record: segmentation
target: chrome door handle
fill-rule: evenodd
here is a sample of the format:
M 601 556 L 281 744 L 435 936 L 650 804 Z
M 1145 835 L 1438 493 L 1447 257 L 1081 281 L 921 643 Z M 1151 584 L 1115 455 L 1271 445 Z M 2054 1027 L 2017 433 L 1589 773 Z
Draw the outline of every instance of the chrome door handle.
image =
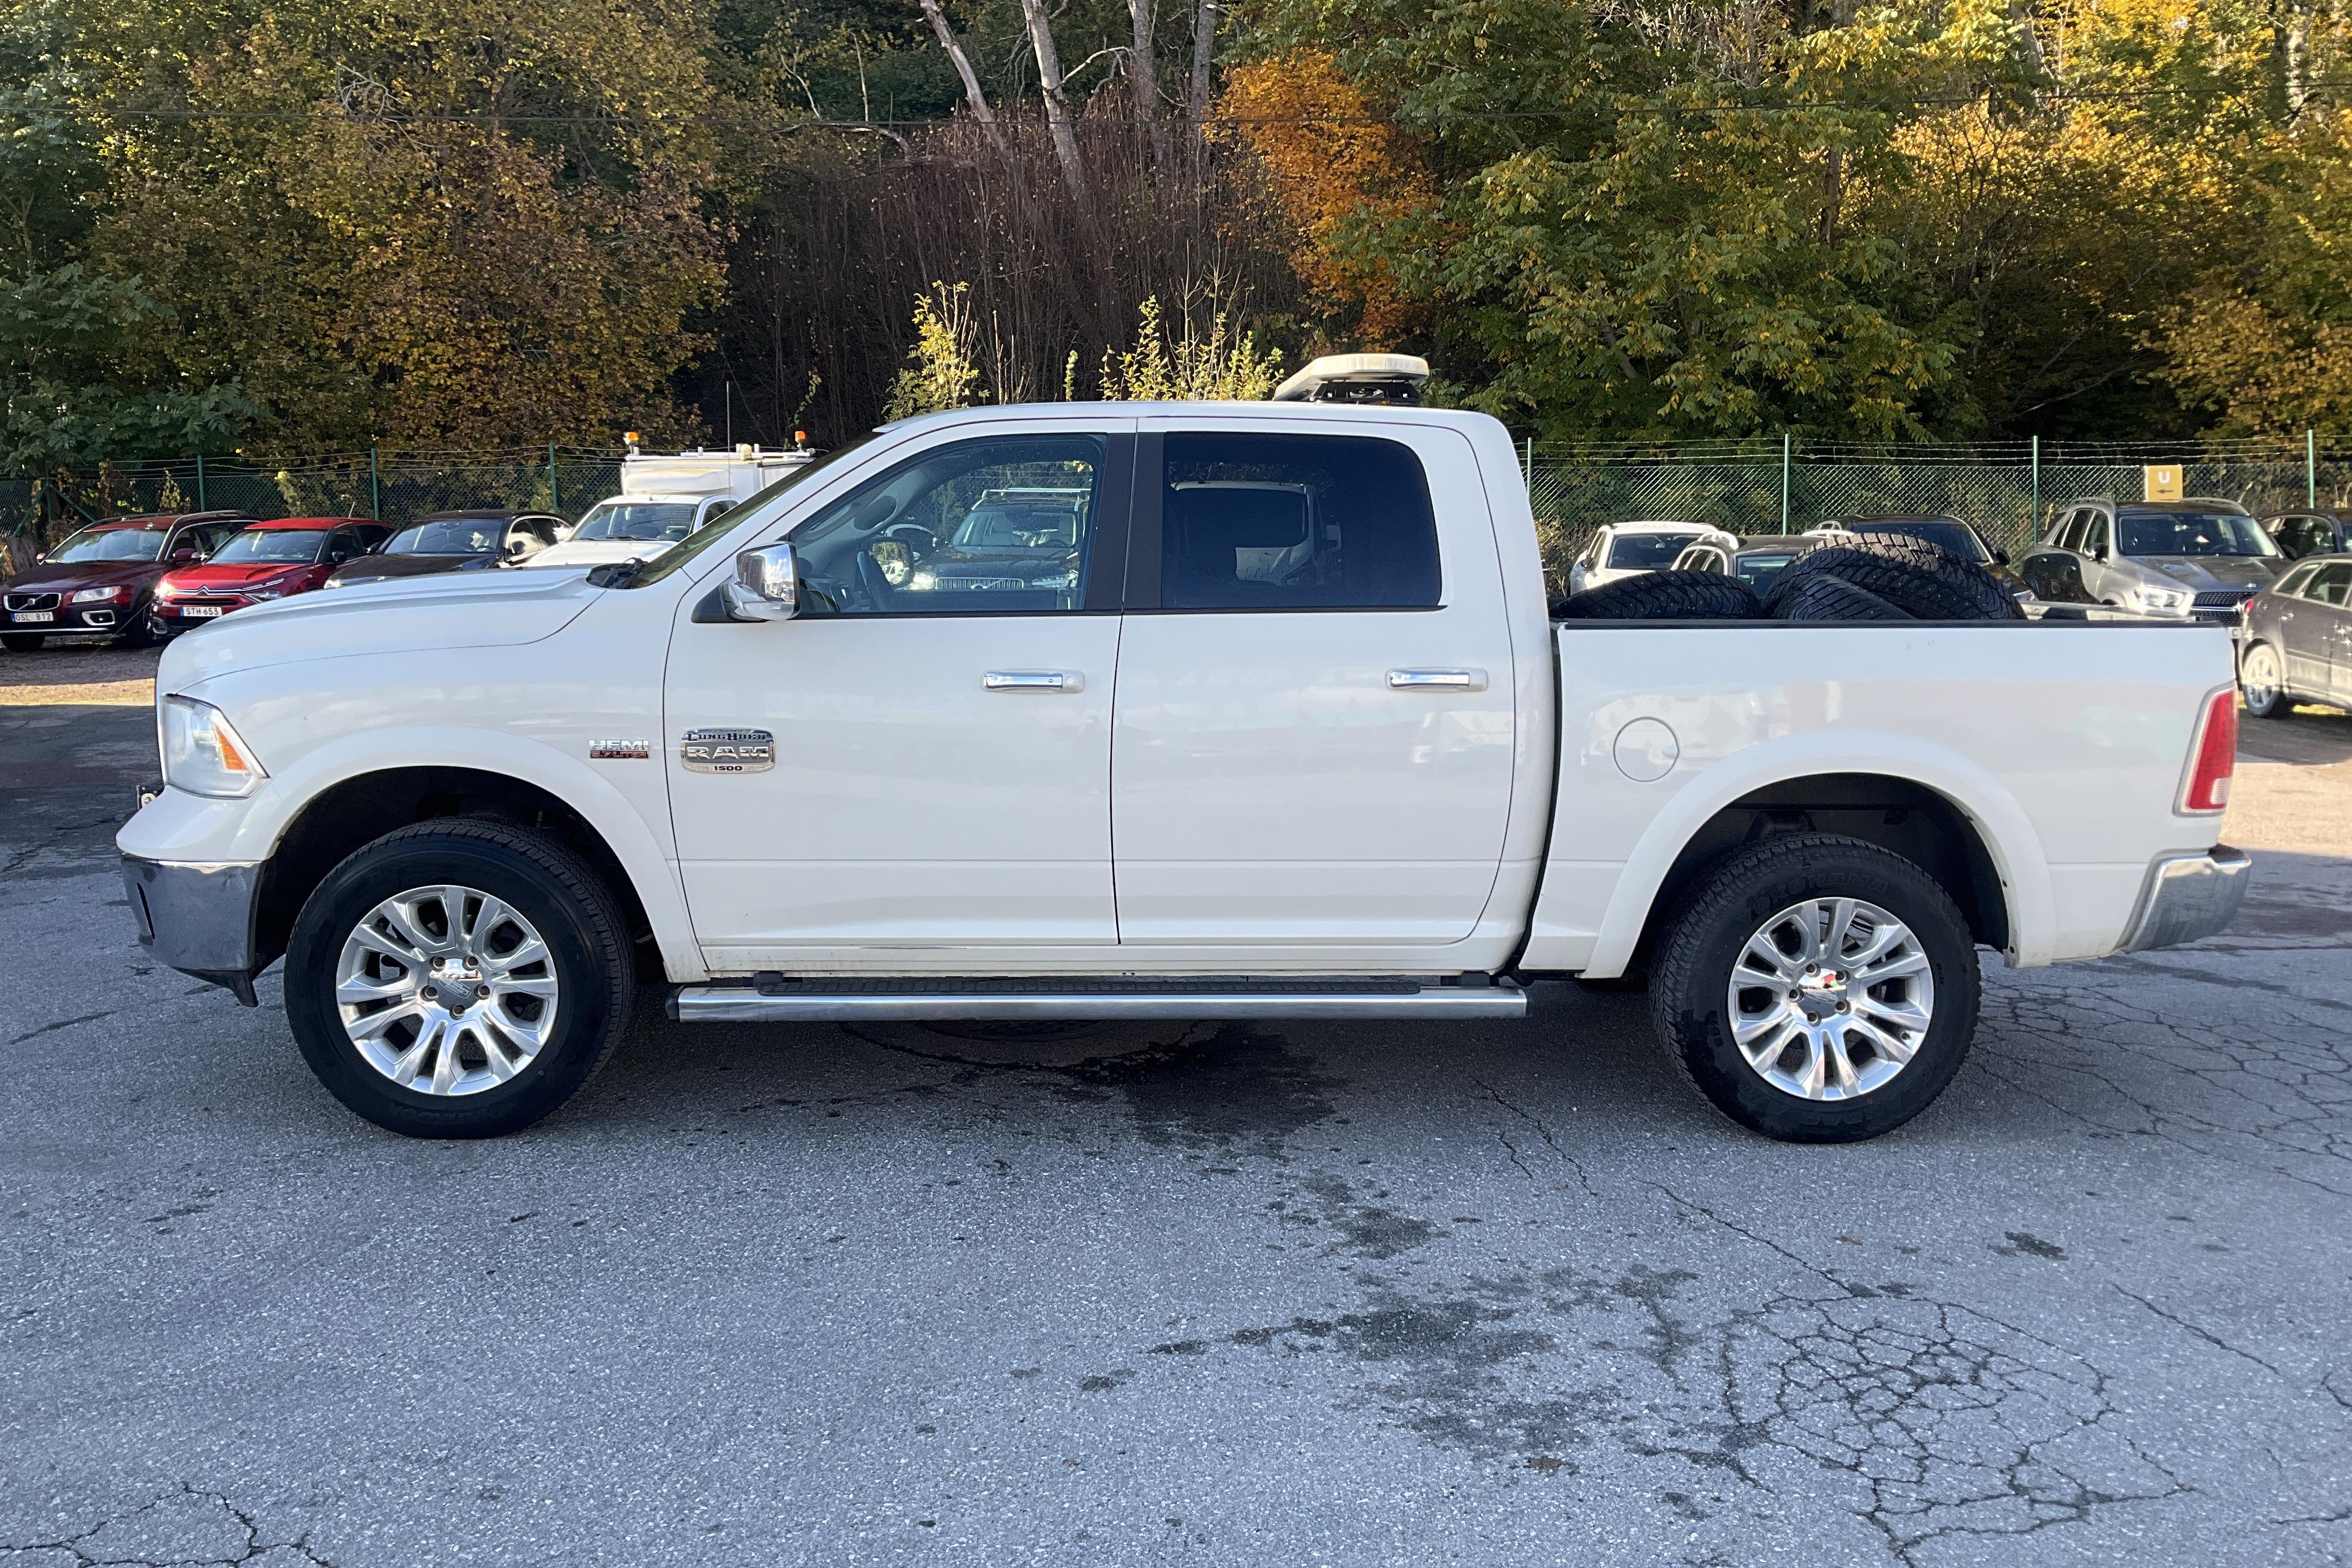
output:
M 1081 673 L 1073 671 L 989 671 L 983 677 L 983 689 L 992 692 L 1076 692 L 1083 689 L 1084 679 Z
M 1487 685 L 1486 673 L 1481 669 L 1398 668 L 1387 672 L 1387 684 L 1392 689 L 1434 689 L 1460 690 L 1485 690 Z

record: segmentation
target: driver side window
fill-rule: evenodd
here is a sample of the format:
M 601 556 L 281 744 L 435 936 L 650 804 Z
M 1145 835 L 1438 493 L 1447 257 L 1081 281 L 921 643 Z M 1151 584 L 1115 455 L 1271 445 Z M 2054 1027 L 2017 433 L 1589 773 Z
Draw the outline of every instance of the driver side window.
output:
M 1108 441 L 1099 435 L 1044 435 L 980 438 L 935 447 L 871 479 L 802 524 L 792 535 L 803 572 L 802 616 L 1071 613 L 1084 606 Z

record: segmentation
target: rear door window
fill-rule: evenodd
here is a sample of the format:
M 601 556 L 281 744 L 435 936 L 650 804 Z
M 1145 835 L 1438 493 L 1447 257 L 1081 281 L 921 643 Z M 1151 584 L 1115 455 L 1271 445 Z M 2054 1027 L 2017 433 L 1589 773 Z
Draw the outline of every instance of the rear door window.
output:
M 1163 438 L 1160 607 L 1175 610 L 1421 608 L 1440 605 L 1442 587 L 1438 537 L 1427 479 L 1418 456 L 1404 443 L 1368 437 L 1228 432 L 1171 432 Z
M 2315 603 L 2339 606 L 2347 605 L 2347 590 L 2352 590 L 2352 563 L 2340 563 L 2326 565 L 2314 576 L 2304 595 Z

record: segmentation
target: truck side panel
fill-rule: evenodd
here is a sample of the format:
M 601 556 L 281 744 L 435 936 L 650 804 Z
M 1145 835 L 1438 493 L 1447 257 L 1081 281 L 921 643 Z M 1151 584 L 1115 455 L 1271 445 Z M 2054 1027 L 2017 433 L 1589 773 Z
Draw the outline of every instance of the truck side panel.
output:
M 1555 627 L 1560 681 L 1560 788 L 1525 967 L 1611 976 L 1624 972 L 1675 858 L 1717 813 L 1763 788 L 1835 774 L 1893 778 L 1932 790 L 1959 810 L 1990 853 L 2009 917 L 2008 960 L 2021 967 L 2115 952 L 2155 857 L 2210 847 L 2219 821 L 2173 811 L 2203 700 L 2233 676 L 2227 637 L 2218 627 L 2008 623 L 1855 627 L 1765 623 L 1696 625 L 1589 623 Z

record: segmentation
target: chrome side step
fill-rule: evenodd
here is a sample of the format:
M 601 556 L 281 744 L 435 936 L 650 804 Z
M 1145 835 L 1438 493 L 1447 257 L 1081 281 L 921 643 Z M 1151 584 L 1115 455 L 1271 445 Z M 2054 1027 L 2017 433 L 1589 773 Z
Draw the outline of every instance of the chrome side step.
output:
M 1052 978 L 1013 980 L 935 979 L 925 977 L 791 979 L 763 975 L 750 983 L 680 986 L 669 997 L 667 1014 L 680 1022 L 803 1022 L 873 1020 L 1004 1020 L 1040 1019 L 1213 1021 L 1271 1018 L 1336 1019 L 1399 1018 L 1518 1018 L 1527 1011 L 1527 993 L 1516 983 L 1476 974 L 1444 981 L 1406 978 L 1269 979 L 1255 977 Z

